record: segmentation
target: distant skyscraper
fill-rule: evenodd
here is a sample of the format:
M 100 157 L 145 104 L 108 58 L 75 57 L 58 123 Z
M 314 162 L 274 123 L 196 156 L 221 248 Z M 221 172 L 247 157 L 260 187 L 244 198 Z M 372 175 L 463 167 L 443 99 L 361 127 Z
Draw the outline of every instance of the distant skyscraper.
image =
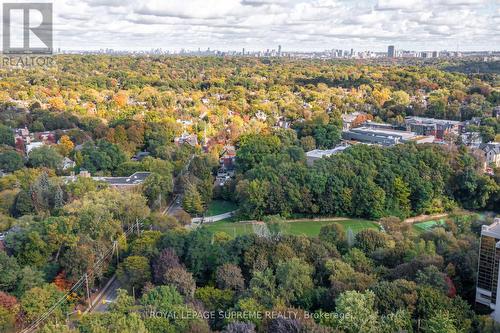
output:
M 491 315 L 495 321 L 500 322 L 500 301 L 499 297 L 500 289 L 499 279 L 500 245 L 500 218 L 495 218 L 494 222 L 490 225 L 482 225 L 479 253 L 478 272 L 476 290 L 476 302 L 484 305 L 495 311 Z
M 245 48 L 243 48 L 242 51 L 242 55 L 245 55 Z
M 353 57 L 354 55 L 354 51 L 352 47 L 350 51 L 350 56 Z
M 389 45 L 388 48 L 388 52 L 387 56 L 390 58 L 394 58 L 395 56 L 395 50 L 394 45 Z
M 281 45 L 279 45 L 278 48 L 278 57 L 282 56 L 281 55 Z

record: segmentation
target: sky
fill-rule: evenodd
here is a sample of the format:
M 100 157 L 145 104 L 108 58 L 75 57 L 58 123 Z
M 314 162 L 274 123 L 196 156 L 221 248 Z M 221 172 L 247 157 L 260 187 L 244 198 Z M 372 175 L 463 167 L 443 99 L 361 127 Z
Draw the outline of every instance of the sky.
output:
M 401 50 L 500 50 L 500 0 L 297 0 L 80 0 L 54 0 L 54 47 L 66 50 L 93 50 L 109 48 L 120 50 L 148 50 L 159 47 L 164 50 L 199 49 L 238 50 L 244 48 L 248 51 L 256 50 L 277 49 L 280 44 L 283 51 L 319 51 L 331 49 L 386 51 L 389 44 Z

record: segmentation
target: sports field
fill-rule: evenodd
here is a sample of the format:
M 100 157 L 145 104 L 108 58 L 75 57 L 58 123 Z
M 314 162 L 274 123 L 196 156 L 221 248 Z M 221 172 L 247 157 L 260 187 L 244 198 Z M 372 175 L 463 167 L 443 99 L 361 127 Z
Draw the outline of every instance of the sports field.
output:
M 314 236 L 318 235 L 322 226 L 333 223 L 338 223 L 344 226 L 345 230 L 351 229 L 355 234 L 364 229 L 378 229 L 378 225 L 372 221 L 359 219 L 344 219 L 346 220 L 334 221 L 312 221 L 288 222 L 286 227 L 284 228 L 284 232 L 288 234 L 299 235 Z M 246 234 L 254 233 L 252 224 L 247 223 L 220 221 L 205 225 L 205 227 L 214 232 L 223 231 L 233 237 Z

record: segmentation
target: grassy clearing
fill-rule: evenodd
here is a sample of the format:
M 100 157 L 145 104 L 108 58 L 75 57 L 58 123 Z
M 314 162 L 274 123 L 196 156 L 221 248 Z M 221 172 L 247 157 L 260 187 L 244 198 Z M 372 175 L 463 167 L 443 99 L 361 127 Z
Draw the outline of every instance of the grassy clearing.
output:
M 333 223 L 337 223 L 341 224 L 344 228 L 346 230 L 350 228 L 353 232 L 355 234 L 365 229 L 379 229 L 377 224 L 371 221 L 358 219 L 348 219 L 350 220 L 334 221 L 315 221 L 297 222 L 293 222 L 289 223 L 288 233 L 295 235 L 318 236 L 321 228 L 321 227 Z
M 440 218 L 442 219 L 423 221 L 425 222 L 419 222 L 412 225 L 413 230 L 418 234 L 420 234 L 439 226 L 443 226 L 445 223 L 446 218 Z M 462 222 L 470 220 L 475 215 L 468 212 L 461 215 L 455 216 L 454 219 L 456 223 L 462 223 Z M 482 218 L 480 214 L 477 215 L 481 218 Z
M 440 225 L 444 224 L 444 219 L 440 219 L 442 220 L 434 220 L 417 223 L 413 224 L 413 228 L 418 232 L 423 232 L 429 230 L 438 225 Z
M 224 232 L 233 237 L 235 237 L 247 234 L 252 234 L 253 232 L 252 224 L 247 223 L 229 222 L 225 220 L 212 223 L 203 226 L 213 232 Z
M 372 221 L 357 219 L 345 219 L 347 220 L 335 221 L 311 221 L 289 222 L 285 228 L 284 232 L 288 234 L 297 235 L 304 235 L 312 237 L 316 236 L 319 234 L 321 227 L 328 224 L 337 223 L 343 225 L 346 230 L 350 228 L 353 232 L 355 234 L 364 229 L 378 229 L 378 225 Z M 253 233 L 253 229 L 252 224 L 244 223 L 221 221 L 216 222 L 204 226 L 213 232 L 225 232 L 231 236 L 234 237 L 241 235 Z
M 212 216 L 221 214 L 236 210 L 238 207 L 234 202 L 219 200 L 213 200 L 208 206 L 205 216 Z

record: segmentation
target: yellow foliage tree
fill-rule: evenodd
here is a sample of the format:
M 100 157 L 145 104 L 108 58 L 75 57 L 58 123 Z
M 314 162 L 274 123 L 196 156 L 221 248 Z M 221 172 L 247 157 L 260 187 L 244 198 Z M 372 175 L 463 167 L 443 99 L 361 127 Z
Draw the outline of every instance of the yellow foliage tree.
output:
M 63 111 L 66 109 L 66 105 L 63 99 L 64 98 L 57 96 L 59 97 L 54 97 L 49 99 L 48 102 L 51 108 L 59 111 Z
M 68 156 L 71 151 L 72 151 L 74 147 L 74 143 L 71 140 L 67 135 L 63 135 L 60 139 L 58 145 L 57 144 L 57 149 L 60 154 L 64 156 Z
M 113 100 L 116 104 L 118 107 L 122 108 L 126 106 L 128 102 L 128 95 L 126 91 L 120 91 L 113 96 Z

